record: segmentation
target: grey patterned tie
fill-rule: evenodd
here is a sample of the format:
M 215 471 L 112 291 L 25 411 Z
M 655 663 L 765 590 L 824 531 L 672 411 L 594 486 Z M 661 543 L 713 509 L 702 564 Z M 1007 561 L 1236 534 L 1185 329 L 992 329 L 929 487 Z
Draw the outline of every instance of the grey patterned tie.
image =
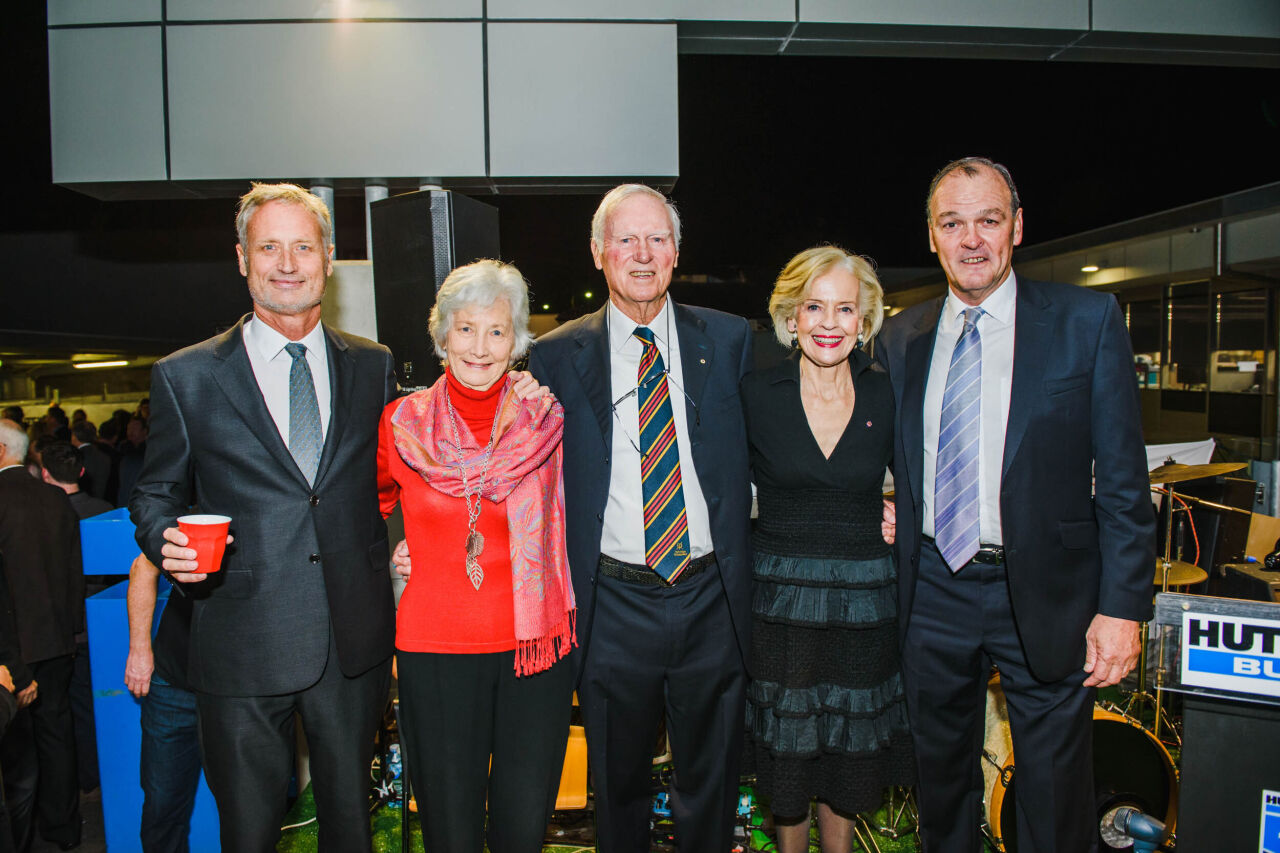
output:
M 300 343 L 286 343 L 285 350 L 293 359 L 290 371 L 289 386 L 289 430 L 288 447 L 298 466 L 310 485 L 314 483 L 323 444 L 320 414 L 312 375 L 306 360 L 306 346 Z

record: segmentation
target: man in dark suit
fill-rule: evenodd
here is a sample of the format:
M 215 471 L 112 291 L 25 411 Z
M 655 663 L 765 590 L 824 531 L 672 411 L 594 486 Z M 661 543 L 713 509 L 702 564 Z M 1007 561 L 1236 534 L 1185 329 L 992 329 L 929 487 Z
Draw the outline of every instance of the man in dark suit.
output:
M 82 791 L 88 792 L 100 786 L 88 637 L 87 630 L 77 632 L 73 672 L 69 688 L 69 697 L 75 732 L 78 782 Z M 77 519 L 82 520 L 113 510 L 112 505 L 81 489 L 80 483 L 86 472 L 82 450 L 66 442 L 55 442 L 44 449 L 41 455 L 41 476 L 44 482 L 60 489 L 67 494 Z M 84 594 L 87 599 L 119 581 L 118 576 L 105 575 L 85 578 Z M 76 428 L 86 423 L 81 421 Z
M 93 424 L 87 421 L 78 421 L 71 426 L 72 444 L 82 453 L 84 472 L 80 480 L 80 487 L 88 494 L 97 499 L 105 500 L 112 466 L 112 460 L 108 453 L 96 444 L 97 432 Z
M 534 345 L 529 368 L 554 393 L 565 407 L 565 486 L 568 551 L 579 614 L 579 697 L 585 719 L 596 800 L 597 844 L 602 853 L 647 851 L 652 749 L 664 710 L 675 764 L 671 803 L 680 848 L 693 851 L 729 850 L 738 781 L 750 600 L 748 459 L 738 383 L 752 363 L 749 328 L 743 319 L 713 311 L 677 305 L 665 296 L 679 253 L 679 218 L 663 195 L 642 185 L 623 185 L 606 194 L 593 220 L 591 250 L 608 283 L 611 298 L 604 308 L 547 334 Z
M 41 836 L 66 850 L 78 845 L 81 833 L 74 730 L 69 695 L 75 649 L 75 636 L 84 624 L 83 579 L 78 520 L 65 493 L 30 476 L 23 464 L 28 448 L 27 436 L 15 422 L 0 419 L 0 543 L 5 579 L 11 599 L 19 652 L 31 675 L 17 695 L 22 708 L 0 745 L 0 761 L 6 769 L 7 800 L 17 850 L 29 850 L 37 827 Z
M 944 166 L 932 183 L 927 204 L 930 244 L 948 278 L 948 295 L 908 309 L 887 322 L 877 342 L 877 357 L 890 373 L 898 404 L 895 474 L 903 664 L 920 780 L 917 790 L 924 850 L 956 853 L 981 851 L 978 823 L 982 796 L 979 760 L 989 665 L 996 664 L 1007 701 L 1017 767 L 1016 815 L 1019 847 L 1045 853 L 1092 850 L 1097 834 L 1092 774 L 1091 721 L 1096 687 L 1116 684 L 1137 661 L 1139 623 L 1151 617 L 1154 534 L 1130 342 L 1115 298 L 1078 287 L 1019 279 L 1012 271 L 1012 250 L 1022 239 L 1023 215 L 1009 171 L 983 158 L 967 158 Z
M 255 309 L 228 332 L 162 359 L 152 371 L 151 426 L 145 462 L 130 504 L 139 543 L 147 557 L 183 583 L 206 582 L 194 603 L 188 676 L 197 698 L 206 773 L 219 808 L 223 850 L 273 851 L 285 809 L 293 746 L 293 714 L 300 713 L 308 740 L 322 851 L 369 850 L 368 791 L 373 738 L 386 699 L 394 632 L 386 530 L 377 505 L 375 461 L 379 415 L 396 390 L 388 349 L 320 324 L 321 304 L 332 251 L 330 213 L 316 197 L 295 185 L 257 185 L 240 201 L 237 254 Z M 174 523 L 194 499 L 202 511 L 232 517 L 230 543 L 218 574 L 196 574 L 195 553 Z

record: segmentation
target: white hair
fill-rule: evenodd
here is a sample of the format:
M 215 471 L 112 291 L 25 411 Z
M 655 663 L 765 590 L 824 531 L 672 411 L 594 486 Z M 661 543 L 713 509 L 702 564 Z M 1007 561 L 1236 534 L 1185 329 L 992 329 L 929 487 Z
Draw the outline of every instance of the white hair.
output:
M 429 317 L 429 329 L 437 356 L 446 358 L 445 344 L 455 311 L 470 308 L 487 309 L 499 299 L 506 299 L 510 306 L 514 340 L 511 360 L 518 360 L 526 354 L 534 338 L 529 328 L 529 304 L 528 287 L 522 275 L 514 265 L 495 260 L 484 259 L 454 269 L 447 277 L 437 293 L 436 302 Z
M 604 247 L 604 230 L 606 222 L 618 205 L 630 197 L 636 195 L 645 195 L 662 202 L 668 213 L 674 245 L 679 250 L 681 239 L 681 223 L 679 215 L 673 203 L 663 194 L 643 184 L 622 184 L 609 191 L 602 199 L 592 218 L 591 231 L 591 241 L 598 247 Z
M 29 437 L 20 425 L 9 419 L 0 419 L 0 442 L 6 446 L 6 456 L 22 461 L 26 459 L 29 445 Z

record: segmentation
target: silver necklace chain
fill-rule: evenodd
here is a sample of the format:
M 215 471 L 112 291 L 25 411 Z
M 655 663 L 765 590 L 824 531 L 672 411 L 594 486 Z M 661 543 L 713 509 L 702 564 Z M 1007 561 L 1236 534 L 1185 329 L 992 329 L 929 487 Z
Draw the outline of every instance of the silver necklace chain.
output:
M 475 529 L 481 510 L 481 495 L 490 470 L 497 431 L 504 395 L 499 401 L 494 417 L 488 444 L 486 448 L 480 478 L 473 493 L 468 483 L 456 413 L 451 400 L 450 393 L 446 387 L 446 405 L 458 454 L 458 466 L 463 486 L 463 495 L 468 515 L 468 535 L 466 541 L 466 556 L 465 567 L 466 573 L 477 592 L 485 577 L 478 560 L 484 549 L 484 536 Z

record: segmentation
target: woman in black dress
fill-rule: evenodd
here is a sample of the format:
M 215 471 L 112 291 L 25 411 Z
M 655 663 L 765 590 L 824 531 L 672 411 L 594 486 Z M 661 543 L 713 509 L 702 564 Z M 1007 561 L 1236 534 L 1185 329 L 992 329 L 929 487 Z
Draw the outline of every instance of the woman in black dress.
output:
M 788 360 L 745 377 L 742 388 L 759 514 L 754 536 L 753 677 L 747 700 L 748 733 L 761 795 L 772 805 L 781 853 L 807 852 L 810 802 L 815 797 L 823 851 L 848 851 L 851 845 L 854 815 L 881 805 L 884 787 L 912 782 L 913 765 L 897 648 L 895 561 L 882 533 L 882 485 L 893 443 L 893 399 L 889 382 L 861 348 L 879 329 L 883 314 L 883 292 L 869 262 L 837 247 L 807 249 L 791 260 L 778 277 L 769 305 L 778 338 L 794 348 Z

